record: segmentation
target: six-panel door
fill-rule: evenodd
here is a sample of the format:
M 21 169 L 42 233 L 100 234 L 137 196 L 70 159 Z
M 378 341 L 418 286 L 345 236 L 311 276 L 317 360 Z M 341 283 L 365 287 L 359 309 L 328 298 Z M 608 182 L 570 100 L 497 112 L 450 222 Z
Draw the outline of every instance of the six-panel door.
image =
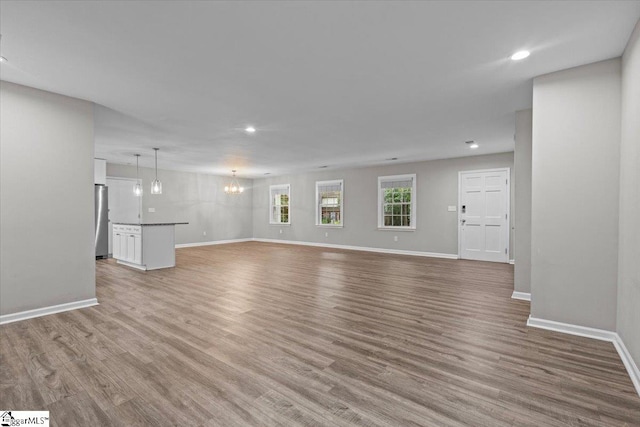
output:
M 508 239 L 509 233 L 508 210 L 508 170 L 498 170 L 494 171 L 476 171 L 460 173 L 460 258 L 467 259 L 500 262 L 508 262 Z

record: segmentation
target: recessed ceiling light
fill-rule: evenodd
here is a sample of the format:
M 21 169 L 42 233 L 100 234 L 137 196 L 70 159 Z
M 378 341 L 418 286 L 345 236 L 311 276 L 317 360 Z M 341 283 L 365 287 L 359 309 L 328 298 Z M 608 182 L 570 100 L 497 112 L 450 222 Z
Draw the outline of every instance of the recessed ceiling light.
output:
M 467 141 L 465 141 L 465 145 L 466 144 L 472 149 L 477 149 L 479 146 L 475 141 L 471 140 Z
M 256 131 L 256 130 L 253 126 L 249 126 L 245 128 L 245 131 L 248 133 L 255 133 Z
M 530 54 L 530 52 L 525 50 L 524 50 L 514 53 L 511 57 L 511 59 L 515 61 L 520 60 L 527 58 Z

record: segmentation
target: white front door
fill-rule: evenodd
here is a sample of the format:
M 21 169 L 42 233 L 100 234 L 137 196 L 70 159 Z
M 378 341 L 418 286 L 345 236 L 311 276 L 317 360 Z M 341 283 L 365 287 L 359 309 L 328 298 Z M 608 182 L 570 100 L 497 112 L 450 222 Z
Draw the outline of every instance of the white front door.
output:
M 508 262 L 509 238 L 509 168 L 503 169 L 459 172 L 459 230 L 460 258 L 465 259 L 500 262 Z

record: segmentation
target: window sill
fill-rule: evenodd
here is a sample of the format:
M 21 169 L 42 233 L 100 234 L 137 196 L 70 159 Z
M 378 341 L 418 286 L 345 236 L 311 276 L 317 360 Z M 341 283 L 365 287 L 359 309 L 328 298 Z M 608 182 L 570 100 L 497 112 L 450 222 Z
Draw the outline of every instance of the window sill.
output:
M 269 223 L 270 226 L 289 226 L 292 224 L 290 223 Z
M 417 228 L 413 227 L 378 227 L 377 229 L 380 231 L 392 231 L 411 232 L 415 232 Z
M 342 228 L 345 226 L 342 224 L 337 225 L 327 224 L 316 224 L 317 227 L 324 228 Z

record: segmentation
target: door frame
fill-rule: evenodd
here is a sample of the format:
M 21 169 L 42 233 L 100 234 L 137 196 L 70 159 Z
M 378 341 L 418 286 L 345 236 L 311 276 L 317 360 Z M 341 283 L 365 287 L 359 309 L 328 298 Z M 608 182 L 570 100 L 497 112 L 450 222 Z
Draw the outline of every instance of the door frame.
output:
M 510 217 L 511 213 L 511 167 L 500 167 L 498 168 L 494 168 L 475 170 L 458 171 L 458 204 L 457 209 L 458 213 L 457 218 L 458 246 L 458 259 L 462 259 L 461 256 L 462 232 L 461 227 L 461 192 L 462 188 L 461 183 L 462 182 L 461 178 L 463 173 L 474 173 L 497 172 L 506 172 L 507 176 L 506 193 L 507 198 L 506 202 L 507 226 L 506 246 L 507 252 L 506 261 L 507 265 L 510 261 L 510 231 L 512 218 Z
M 138 178 L 134 178 L 111 176 L 107 176 L 105 181 L 108 188 L 108 180 L 127 181 L 131 182 L 132 185 L 136 183 L 142 184 L 142 179 Z M 108 245 L 111 249 L 109 256 L 113 254 L 112 239 L 113 230 L 110 215 L 110 211 L 108 211 Z M 142 222 L 142 197 L 139 197 L 138 208 L 138 220 Z
M 138 183 L 142 185 L 142 179 L 138 178 L 119 177 L 113 176 L 107 176 L 106 179 L 108 180 L 129 181 L 133 184 Z M 142 218 L 142 197 L 139 197 L 138 210 L 138 218 L 141 222 Z

